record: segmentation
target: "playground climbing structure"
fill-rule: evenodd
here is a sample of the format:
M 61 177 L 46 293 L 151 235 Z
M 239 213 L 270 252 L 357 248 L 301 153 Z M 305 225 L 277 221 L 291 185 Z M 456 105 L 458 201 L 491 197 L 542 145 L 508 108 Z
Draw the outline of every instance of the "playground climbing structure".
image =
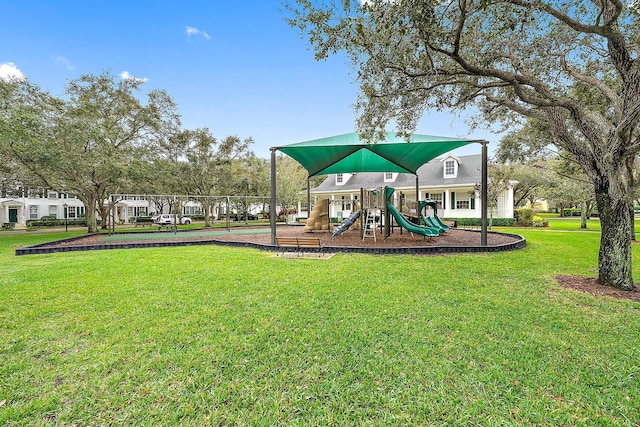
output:
M 314 206 L 306 223 L 304 230 L 308 232 L 317 231 L 329 231 L 329 199 L 322 199 L 317 202 Z

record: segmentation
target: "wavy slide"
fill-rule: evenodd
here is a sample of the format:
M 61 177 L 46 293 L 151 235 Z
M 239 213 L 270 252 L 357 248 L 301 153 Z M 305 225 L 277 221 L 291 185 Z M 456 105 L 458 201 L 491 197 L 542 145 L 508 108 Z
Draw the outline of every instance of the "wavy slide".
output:
M 442 232 L 449 230 L 449 226 L 445 225 L 440 219 L 437 215 L 437 205 L 435 201 L 427 199 L 419 202 L 419 206 L 420 214 L 421 218 L 427 226 L 433 228 L 437 229 Z M 431 206 L 434 211 L 433 217 L 425 217 L 422 213 L 425 206 Z
M 414 224 L 409 221 L 399 212 L 397 210 L 389 200 L 395 189 L 390 187 L 386 187 L 386 203 L 388 211 L 393 215 L 397 223 L 408 231 L 412 233 L 419 234 L 423 236 L 436 237 L 440 235 L 437 229 L 424 227 Z
M 336 228 L 332 234 L 332 237 L 335 237 L 350 228 L 354 223 L 360 216 L 361 212 L 362 211 L 358 210 L 353 212 L 350 216 L 343 220 L 341 224 Z

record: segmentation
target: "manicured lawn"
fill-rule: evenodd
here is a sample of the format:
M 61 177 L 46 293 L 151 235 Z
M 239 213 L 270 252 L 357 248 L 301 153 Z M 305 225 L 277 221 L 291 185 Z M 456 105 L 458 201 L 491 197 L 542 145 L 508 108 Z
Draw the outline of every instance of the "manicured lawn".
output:
M 339 254 L 328 260 L 296 260 L 276 258 L 256 250 L 212 246 L 78 252 L 15 257 L 14 247 L 68 236 L 18 233 L 0 237 L 0 425 L 427 425 L 637 425 L 640 421 L 640 304 L 606 298 L 597 298 L 557 286 L 553 278 L 558 274 L 596 275 L 599 232 L 589 231 L 557 232 L 546 230 L 517 230 L 529 240 L 527 249 L 509 253 L 424 257 Z M 634 274 L 640 278 L 640 256 L 634 247 Z

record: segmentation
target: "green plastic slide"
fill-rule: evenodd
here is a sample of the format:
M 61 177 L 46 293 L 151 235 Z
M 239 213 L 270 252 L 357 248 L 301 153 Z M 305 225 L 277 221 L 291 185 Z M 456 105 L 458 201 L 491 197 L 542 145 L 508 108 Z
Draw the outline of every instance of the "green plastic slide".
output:
M 423 236 L 435 237 L 439 236 L 439 232 L 436 229 L 424 227 L 414 224 L 409 221 L 399 212 L 397 210 L 389 200 L 395 189 L 390 187 L 386 187 L 385 191 L 386 193 L 387 209 L 393 216 L 398 224 L 405 229 L 412 233 L 419 234 Z
M 442 232 L 449 230 L 449 226 L 445 225 L 440 219 L 437 215 L 437 203 L 433 200 L 428 199 L 419 202 L 420 216 L 427 226 L 433 228 L 437 229 Z M 434 212 L 433 217 L 425 217 L 422 213 L 425 206 L 431 206 Z

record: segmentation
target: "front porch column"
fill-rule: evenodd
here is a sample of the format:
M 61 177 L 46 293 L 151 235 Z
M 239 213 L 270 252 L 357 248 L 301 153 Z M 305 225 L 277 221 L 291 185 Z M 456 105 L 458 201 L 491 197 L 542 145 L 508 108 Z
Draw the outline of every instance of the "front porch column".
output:
M 451 193 L 449 189 L 446 189 L 444 193 L 443 207 L 443 211 L 441 215 L 439 216 L 446 218 L 452 217 L 451 216 L 451 211 L 450 207 L 451 203 L 450 199 L 451 197 Z

